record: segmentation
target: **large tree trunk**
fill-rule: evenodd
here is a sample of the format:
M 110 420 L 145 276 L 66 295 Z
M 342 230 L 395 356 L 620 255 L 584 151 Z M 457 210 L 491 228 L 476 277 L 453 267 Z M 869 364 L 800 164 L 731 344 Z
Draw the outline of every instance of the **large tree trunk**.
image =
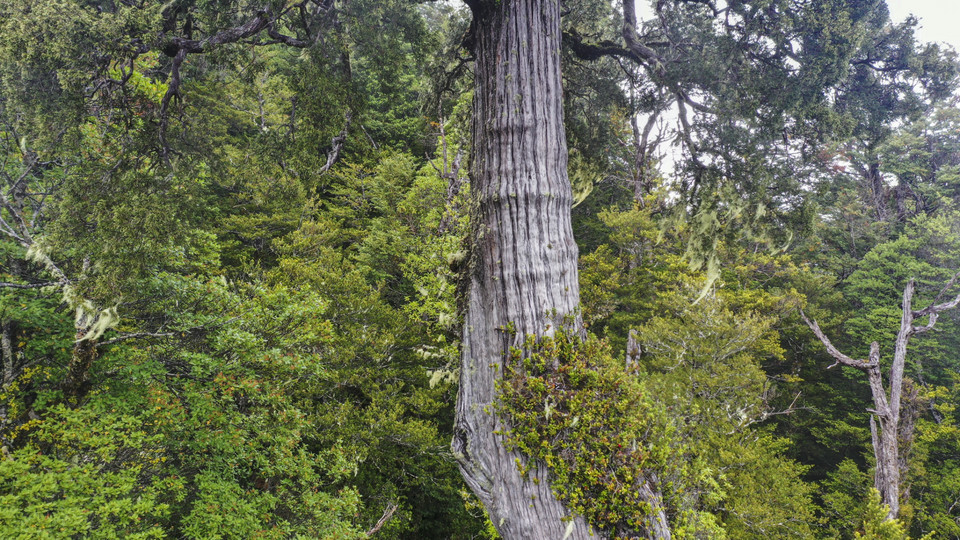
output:
M 577 307 L 579 302 L 577 263 L 578 251 L 571 228 L 571 190 L 567 174 L 567 151 L 563 123 L 560 65 L 560 7 L 557 0 L 477 0 L 469 3 L 474 15 L 473 34 L 476 63 L 471 180 L 476 207 L 473 219 L 469 291 L 464 324 L 461 375 L 453 449 L 466 482 L 487 508 L 494 525 L 504 539 L 535 539 L 590 538 L 590 528 L 582 518 L 563 521 L 571 513 L 553 496 L 544 469 L 533 469 L 526 478 L 519 473 L 516 462 L 524 457 L 505 448 L 502 432 L 508 428 L 495 411 L 496 387 L 508 347 L 520 344 L 527 335 L 548 335 L 560 324 L 582 333 Z M 504 331 L 510 325 L 516 332 Z

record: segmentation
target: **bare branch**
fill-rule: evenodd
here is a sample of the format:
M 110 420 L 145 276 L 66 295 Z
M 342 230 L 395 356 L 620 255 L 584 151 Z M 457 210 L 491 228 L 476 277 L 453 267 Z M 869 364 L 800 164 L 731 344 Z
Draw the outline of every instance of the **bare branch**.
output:
M 352 120 L 352 112 L 348 110 L 345 114 L 345 123 L 343 128 L 340 133 L 333 137 L 331 150 L 327 154 L 327 159 L 325 164 L 318 170 L 321 174 L 326 173 L 337 161 L 346 141 Z
M 361 125 L 360 123 L 360 127 L 363 132 L 367 138 L 374 150 L 380 149 L 379 148 L 379 146 L 366 130 L 362 123 Z
M 47 282 L 39 283 L 23 284 L 4 282 L 0 282 L 0 288 L 30 289 L 41 288 L 51 286 L 56 286 L 62 284 L 59 282 Z
M 18 234 L 16 232 L 11 225 L 10 225 L 0 216 L 0 231 L 18 242 L 21 246 L 26 247 L 30 246 L 30 242 Z
M 893 415 L 899 416 L 904 369 L 908 343 L 913 331 L 913 318 L 912 302 L 915 289 L 915 281 L 911 278 L 904 288 L 902 306 L 901 326 L 895 342 L 894 355 L 890 370 L 890 396 L 889 401 Z M 931 317 L 933 323 L 936 317 Z
M 171 337 L 176 334 L 171 332 L 162 333 L 140 332 L 138 333 L 124 334 L 114 338 L 98 343 L 97 347 L 114 344 L 131 339 L 137 339 L 149 337 L 157 338 L 164 337 Z
M 38 249 L 34 253 L 32 257 L 34 261 L 43 265 L 47 271 L 51 273 L 58 281 L 58 285 L 70 285 L 72 281 L 60 267 L 48 256 L 42 250 Z M 31 242 L 24 244 L 24 248 L 36 247 L 36 245 Z
M 812 410 L 812 407 L 796 407 L 796 404 L 803 392 L 798 392 L 788 407 L 782 410 L 770 411 L 765 411 L 761 413 L 760 417 L 756 420 L 748 422 L 746 425 L 750 425 L 758 422 L 762 422 L 774 416 L 781 415 L 789 415 L 795 412 L 803 410 Z
M 932 329 L 936 322 L 938 318 L 939 314 L 936 312 L 929 314 L 929 319 L 927 325 L 918 327 L 913 325 L 911 328 L 911 334 L 915 335 L 923 333 Z
M 27 225 L 22 214 L 22 210 L 16 202 L 12 202 L 2 190 L 0 190 L 0 204 L 10 215 L 18 230 L 15 231 L 6 221 L 2 222 L 5 228 L 5 233 L 17 239 L 21 244 L 26 245 L 31 241 L 31 236 Z M 20 176 L 11 186 L 11 190 L 16 190 L 33 168 L 37 161 L 28 159 L 24 172 Z
M 390 503 L 385 510 L 382 516 L 373 528 L 366 532 L 366 536 L 371 536 L 378 532 L 390 519 L 396 511 L 398 507 L 395 503 Z
M 903 292 L 901 325 L 896 337 L 894 352 L 889 378 L 889 397 L 884 388 L 879 364 L 880 352 L 878 341 L 871 343 L 869 361 L 865 362 L 850 359 L 838 351 L 820 329 L 815 321 L 810 321 L 801 309 L 801 317 L 827 348 L 828 352 L 840 363 L 863 370 L 867 373 L 875 408 L 867 410 L 872 414 L 870 418 L 871 439 L 876 461 L 874 484 L 880 493 L 884 503 L 889 507 L 887 518 L 894 519 L 898 515 L 900 506 L 900 481 L 903 462 L 900 456 L 900 445 L 908 447 L 913 435 L 913 417 L 908 414 L 901 425 L 901 405 L 903 397 L 905 361 L 909 339 L 914 335 L 933 329 L 940 311 L 960 305 L 960 295 L 953 301 L 932 305 L 923 310 L 913 312 L 912 303 L 916 282 L 912 279 L 907 282 Z M 918 327 L 913 325 L 914 316 L 930 316 L 927 325 Z M 937 298 L 954 285 L 960 273 L 957 273 L 943 288 Z M 907 401 L 913 400 L 908 390 Z
M 803 320 L 825 346 L 828 352 L 838 363 L 866 371 L 873 367 L 874 363 L 853 359 L 842 353 L 832 344 L 828 337 L 824 334 L 815 320 L 810 320 L 801 308 L 800 313 Z
M 960 272 L 957 272 L 944 286 L 938 294 L 933 303 L 928 307 L 918 311 L 913 311 L 913 317 L 921 317 L 937 313 L 957 307 L 960 303 L 960 294 L 952 300 L 939 304 L 935 304 L 957 281 L 960 276 Z M 932 322 L 927 325 L 932 327 Z

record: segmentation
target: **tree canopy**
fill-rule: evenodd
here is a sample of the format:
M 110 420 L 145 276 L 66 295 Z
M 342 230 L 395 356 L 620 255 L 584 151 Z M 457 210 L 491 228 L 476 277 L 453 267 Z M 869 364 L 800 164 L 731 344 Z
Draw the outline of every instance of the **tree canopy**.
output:
M 960 534 L 960 310 L 938 309 L 960 294 L 960 116 L 957 106 L 960 65 L 951 47 L 918 41 L 916 18 L 892 21 L 884 0 L 653 0 L 466 0 L 464 4 L 399 0 L 6 0 L 0 11 L 0 538 L 589 538 L 955 538 Z M 889 424 L 857 362 L 871 363 L 884 390 L 897 380 L 896 421 Z M 900 347 L 906 288 L 914 330 Z M 884 465 L 876 440 L 896 446 L 896 463 Z

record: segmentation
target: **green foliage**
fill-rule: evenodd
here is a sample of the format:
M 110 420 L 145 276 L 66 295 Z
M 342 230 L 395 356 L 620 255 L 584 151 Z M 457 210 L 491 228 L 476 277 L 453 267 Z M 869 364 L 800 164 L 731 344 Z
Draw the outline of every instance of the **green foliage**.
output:
M 30 430 L 32 443 L 17 450 L 0 463 L 0 489 L 4 503 L 4 514 L 0 519 L 0 528 L 7 536 L 48 534 L 59 537 L 90 533 L 106 537 L 164 538 L 162 523 L 169 519 L 171 508 L 165 501 L 182 497 L 183 482 L 174 477 L 157 478 L 151 473 L 167 459 L 158 447 L 159 435 L 143 427 L 144 415 L 126 413 L 113 407 L 104 410 L 101 403 L 99 407 L 79 411 L 57 406 L 50 410 L 45 421 L 35 421 L 23 429 Z
M 957 208 L 960 179 L 960 158 L 958 152 L 960 141 L 956 135 L 960 118 L 960 111 L 952 107 L 934 109 L 927 115 L 892 134 L 878 150 L 881 156 L 884 171 L 896 177 L 899 189 L 903 194 L 902 199 L 903 210 L 898 212 L 910 217 L 923 213 L 934 215 Z
M 750 290 L 724 293 L 723 289 L 693 305 L 697 285 L 692 283 L 684 290 L 659 295 L 664 314 L 653 318 L 639 328 L 637 338 L 643 352 L 638 369 L 647 395 L 666 415 L 665 419 L 690 469 L 699 473 L 677 497 L 675 504 L 692 514 L 711 515 L 730 538 L 762 538 L 774 531 L 781 538 L 808 538 L 811 534 L 811 488 L 799 480 L 806 468 L 782 456 L 789 443 L 755 424 L 767 418 L 775 392 L 761 366 L 782 356 L 778 334 L 771 328 L 776 321 L 736 305 L 749 297 Z M 686 527 L 690 534 L 705 534 L 695 523 Z M 682 486 L 684 479 L 664 475 L 665 480 Z M 758 485 L 764 486 L 762 493 L 755 490 Z
M 916 440 L 911 458 L 911 504 L 913 508 L 913 519 L 910 525 L 911 534 L 920 535 L 936 532 L 937 537 L 953 537 L 960 535 L 959 510 L 954 504 L 957 495 L 960 491 L 960 460 L 956 451 L 960 446 L 960 375 L 953 371 L 946 385 L 929 388 L 923 396 L 932 413 L 930 417 L 918 419 Z
M 246 299 L 219 280 L 201 280 L 159 275 L 148 292 L 161 304 L 193 306 L 167 322 L 180 339 L 152 345 L 116 347 L 101 356 L 91 377 L 94 388 L 80 406 L 71 409 L 57 403 L 55 392 L 45 391 L 30 405 L 35 419 L 18 428 L 15 451 L 0 466 L 7 474 L 0 490 L 10 507 L 74 531 L 108 537 L 283 537 L 297 534 L 312 537 L 359 537 L 353 521 L 360 501 L 353 489 L 332 490 L 332 483 L 353 471 L 357 461 L 342 449 L 311 450 L 307 443 L 315 427 L 302 412 L 301 400 L 311 393 L 321 371 L 315 357 L 285 353 L 266 347 L 271 336 L 270 321 L 256 318 L 278 293 L 264 290 L 261 297 Z M 4 535 L 26 534 L 33 523 L 7 519 L 0 524 Z M 322 323 L 313 339 L 326 340 Z M 290 309 L 280 317 L 292 319 L 301 315 Z M 24 490 L 27 485 L 47 486 L 41 491 Z M 14 403 L 25 397 L 24 393 L 7 396 Z
M 637 530 L 650 511 L 637 496 L 636 482 L 656 478 L 672 515 L 671 526 L 678 537 L 762 538 L 774 531 L 779 538 L 808 538 L 812 533 L 811 491 L 800 479 L 806 468 L 782 456 L 788 442 L 754 425 L 766 417 L 773 392 L 761 367 L 762 361 L 782 355 L 772 319 L 745 311 L 732 312 L 721 298 L 712 295 L 692 306 L 694 285 L 673 293 L 660 293 L 660 304 L 666 313 L 645 323 L 636 336 L 643 352 L 634 376 L 612 357 L 606 344 L 591 337 L 582 345 L 566 335 L 531 342 L 511 353 L 501 392 L 501 412 L 510 422 L 509 440 L 529 458 L 522 469 L 544 464 L 550 471 L 555 491 L 571 508 L 587 517 L 598 529 L 623 532 Z M 728 294 L 732 303 L 749 299 L 748 292 Z
M 849 538 L 853 532 L 862 525 L 863 519 L 868 513 L 867 504 L 871 497 L 871 488 L 872 478 L 866 473 L 852 459 L 844 459 L 827 477 L 822 484 L 821 492 L 824 521 L 834 536 Z
M 613 357 L 605 343 L 595 338 L 581 342 L 576 336 L 560 331 L 554 337 L 528 338 L 522 349 L 512 349 L 505 363 L 504 376 L 499 386 L 498 408 L 510 425 L 507 441 L 510 446 L 520 450 L 529 460 L 516 465 L 524 472 L 542 464 L 548 467 L 554 492 L 572 511 L 582 515 L 600 530 L 622 532 L 640 530 L 650 515 L 650 506 L 643 500 L 637 487 L 642 482 L 649 481 L 646 470 L 656 463 L 665 464 L 667 456 L 646 440 L 645 431 L 651 423 L 650 408 L 646 403 L 640 386 Z
M 621 343 L 629 327 L 637 331 L 638 356 L 637 375 L 660 423 L 650 432 L 671 433 L 665 443 L 674 469 L 657 473 L 662 482 L 673 487 L 664 494 L 676 517 L 670 523 L 677 536 L 748 538 L 763 537 L 773 530 L 778 537 L 805 538 L 814 535 L 813 488 L 801 479 L 810 469 L 788 458 L 792 445 L 761 423 L 782 407 L 790 411 L 802 383 L 787 360 L 777 325 L 794 307 L 801 272 L 788 257 L 719 243 L 714 253 L 723 260 L 714 286 L 698 303 L 694 302 L 704 289 L 704 276 L 691 271 L 683 258 L 683 237 L 678 238 L 675 230 L 664 230 L 663 219 L 645 208 L 622 211 L 607 210 L 600 217 L 608 226 L 609 243 L 581 257 L 584 315 L 594 329 Z M 782 418 L 796 419 L 796 410 Z
M 0 372 L 0 536 L 130 538 L 359 538 L 394 504 L 398 510 L 378 534 L 388 539 L 493 538 L 492 525 L 465 490 L 448 449 L 460 355 L 457 283 L 464 265 L 468 184 L 449 192 L 452 158 L 469 145 L 472 87 L 462 46 L 470 22 L 465 9 L 443 4 L 372 0 L 335 3 L 310 25 L 289 15 L 270 28 L 298 38 L 320 36 L 319 44 L 301 49 L 270 42 L 266 33 L 189 55 L 165 119 L 159 111 L 172 81 L 172 37 L 202 39 L 252 20 L 261 6 L 251 2 L 189 1 L 144 3 L 62 0 L 10 0 L 0 4 L 0 185 L 6 202 L 0 210 Z M 800 297 L 844 352 L 860 356 L 874 338 L 887 348 L 898 323 L 904 280 L 920 279 L 916 308 L 931 303 L 960 255 L 956 211 L 960 195 L 957 111 L 946 101 L 957 86 L 955 54 L 915 42 L 915 20 L 892 25 L 881 2 L 831 0 L 802 6 L 774 1 L 728 3 L 724 26 L 703 2 L 664 2 L 640 30 L 667 61 L 648 70 L 609 59 L 582 62 L 564 39 L 564 100 L 585 322 L 601 339 L 558 333 L 511 352 L 498 405 L 511 422 L 510 442 L 528 457 L 519 467 L 547 466 L 560 498 L 603 530 L 625 534 L 639 529 L 650 513 L 635 489 L 644 480 L 661 491 L 676 538 L 906 538 L 906 534 L 958 537 L 960 388 L 956 313 L 941 317 L 935 330 L 911 342 L 909 371 L 920 392 L 901 523 L 888 521 L 870 486 L 864 386 L 858 373 L 822 370 L 830 362 L 791 312 Z M 688 106 L 691 136 L 669 181 L 658 179 L 657 160 L 679 133 L 652 131 L 645 163 L 636 163 L 634 119 L 675 107 L 678 90 L 703 107 Z M 565 3 L 564 31 L 589 43 L 620 42 L 621 16 L 606 2 L 580 0 Z M 97 351 L 74 398 L 64 395 L 64 380 L 80 336 Z M 622 350 L 632 328 L 642 351 L 628 370 L 611 350 Z M 76 307 L 109 316 L 78 337 Z M 864 179 L 872 164 L 884 176 L 879 195 Z M 347 134 L 337 162 L 325 167 L 339 133 Z
M 904 197 L 900 221 L 878 222 L 870 194 L 845 182 L 837 182 L 824 221 L 818 225 L 818 239 L 795 251 L 795 256 L 810 259 L 812 267 L 830 274 L 810 277 L 824 282 L 797 287 L 808 297 L 807 313 L 816 318 L 841 351 L 856 358 L 865 358 L 871 341 L 879 341 L 883 366 L 892 358 L 894 339 L 900 325 L 902 294 L 908 279 L 918 279 L 914 310 L 929 305 L 953 273 L 957 254 L 956 220 L 949 179 L 951 161 L 944 149 L 950 146 L 952 136 L 919 125 L 950 125 L 949 115 L 940 114 L 885 138 L 883 169 L 896 176 L 901 193 L 915 193 Z M 864 409 L 871 399 L 861 372 L 842 368 L 828 371 L 823 368 L 833 363 L 818 344 L 800 345 L 807 337 L 791 338 L 795 363 L 810 357 L 810 365 L 797 371 L 805 381 L 805 396 L 815 411 L 806 418 L 779 422 L 782 429 L 798 442 L 793 455 L 804 462 L 818 465 L 808 477 L 821 482 L 821 517 L 837 537 L 850 538 L 861 525 L 870 477 L 870 438 Z M 901 504 L 901 518 L 907 530 L 918 537 L 933 531 L 943 534 L 951 520 L 942 515 L 945 502 L 922 498 L 947 489 L 950 482 L 933 470 L 950 473 L 952 465 L 936 456 L 932 471 L 924 466 L 926 444 L 938 437 L 924 438 L 919 433 L 933 422 L 930 415 L 941 416 L 927 404 L 925 395 L 947 396 L 954 383 L 950 374 L 956 370 L 956 314 L 948 313 L 938 320 L 935 331 L 911 339 L 905 372 L 920 389 L 919 402 L 905 404 L 901 418 L 918 413 L 915 438 L 905 438 L 901 450 L 908 467 L 902 475 L 905 497 Z M 932 162 L 945 164 L 943 181 L 934 181 Z M 947 290 L 943 298 L 957 293 Z
M 672 236 L 661 238 L 660 225 L 648 209 L 634 209 L 623 211 L 608 209 L 601 212 L 598 219 L 609 242 L 590 253 L 584 253 L 580 262 L 580 283 L 584 317 L 591 330 L 606 337 L 617 348 L 624 347 L 629 330 L 650 317 L 655 310 L 655 291 L 663 287 L 672 288 L 676 286 L 678 276 L 689 270 L 678 253 L 679 249 Z
M 932 301 L 953 274 L 953 268 L 960 253 L 960 232 L 957 228 L 957 215 L 951 212 L 935 216 L 921 214 L 910 221 L 901 235 L 893 240 L 879 244 L 864 256 L 846 282 L 845 293 L 857 306 L 857 312 L 845 322 L 845 326 L 852 335 L 857 335 L 861 343 L 851 343 L 862 357 L 871 341 L 880 342 L 882 359 L 892 358 L 894 338 L 899 330 L 903 289 L 909 279 L 916 279 L 918 290 L 914 303 L 915 309 L 923 308 Z M 943 368 L 956 368 L 951 352 L 956 348 L 952 336 L 956 333 L 952 315 L 948 315 L 937 323 L 938 338 L 919 336 L 911 346 L 911 363 L 917 369 L 932 368 L 938 373 Z
M 582 290 L 581 298 L 584 322 L 588 327 L 593 324 L 607 319 L 615 313 L 620 301 L 617 292 L 625 278 L 617 259 L 608 245 L 603 245 L 593 252 L 585 254 L 580 258 L 580 279 Z
M 270 50 L 250 55 L 244 70 L 228 55 L 221 66 L 245 75 L 217 85 L 218 74 L 201 62 L 184 91 L 192 125 L 177 126 L 180 154 L 172 175 L 156 158 L 133 156 L 151 134 L 97 115 L 81 124 L 83 169 L 70 168 L 67 184 L 55 184 L 60 211 L 43 224 L 46 250 L 70 272 L 84 268 L 77 290 L 101 302 L 119 302 L 119 324 L 101 337 L 102 347 L 87 376 L 85 397 L 70 410 L 86 419 L 62 423 L 60 385 L 74 339 L 71 315 L 58 313 L 61 294 L 43 289 L 3 290 L 4 321 L 21 340 L 14 353 L 32 365 L 3 386 L 4 436 L 19 483 L 6 482 L 0 489 L 10 508 L 74 524 L 74 531 L 120 536 L 355 538 L 377 521 L 387 506 L 400 507 L 379 534 L 399 538 L 467 538 L 482 527 L 459 496 L 462 485 L 447 448 L 456 369 L 455 303 L 448 257 L 457 250 L 463 225 L 446 199 L 447 181 L 404 153 L 370 154 L 319 179 L 308 170 L 315 165 L 316 146 L 296 145 L 312 132 L 299 133 L 320 107 L 306 99 L 290 110 L 293 74 L 322 72 L 331 89 L 339 85 L 336 69 Z M 24 249 L 3 243 L 8 280 L 43 279 L 42 271 L 22 263 Z M 20 489 L 32 483 L 47 485 L 49 469 L 68 475 L 77 489 L 40 495 Z M 129 89 L 150 104 L 162 87 L 136 70 Z M 3 132 L 13 166 L 27 162 L 16 136 Z M 18 535 L 20 523 L 10 518 L 0 535 Z M 44 181 L 64 178 L 57 175 L 59 161 L 45 171 Z M 132 507 L 123 521 L 112 518 L 116 506 Z M 335 94 L 324 115 L 340 116 Z M 145 339 L 125 339 L 137 333 L 154 335 Z M 436 231 L 445 217 L 446 234 Z
M 130 68 L 126 63 L 138 54 L 131 41 L 149 34 L 159 23 L 162 6 L 158 4 L 140 7 L 121 5 L 116 10 L 102 10 L 92 3 L 69 0 L 42 1 L 19 0 L 5 3 L 0 9 L 0 90 L 4 97 L 0 106 L 9 117 L 17 117 L 16 126 L 32 147 L 54 141 L 87 114 L 84 104 L 85 95 L 90 93 L 108 107 L 127 98 L 104 80 L 109 78 L 111 70 Z M 138 78 L 133 85 L 140 88 L 142 79 Z
M 896 519 L 886 519 L 889 508 L 882 504 L 879 492 L 875 489 L 870 489 L 869 497 L 863 519 L 863 530 L 855 532 L 855 538 L 865 540 L 909 540 L 910 538 L 907 534 L 903 523 Z M 933 532 L 925 536 L 920 540 L 931 540 L 935 537 Z

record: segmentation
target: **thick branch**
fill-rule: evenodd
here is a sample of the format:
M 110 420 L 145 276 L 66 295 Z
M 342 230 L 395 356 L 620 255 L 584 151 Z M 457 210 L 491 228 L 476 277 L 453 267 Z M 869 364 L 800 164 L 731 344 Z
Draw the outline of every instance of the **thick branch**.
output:
M 936 312 L 930 314 L 927 324 L 924 326 L 913 326 L 911 329 L 911 334 L 915 335 L 924 333 L 932 329 L 938 319 L 939 314 Z
M 170 43 L 175 46 L 177 50 L 187 53 L 204 53 L 208 51 L 207 47 L 236 42 L 255 35 L 274 22 L 287 11 L 285 10 L 275 15 L 268 9 L 263 9 L 257 13 L 256 17 L 239 26 L 222 31 L 201 40 L 196 40 L 178 37 L 171 38 Z
M 624 20 L 622 30 L 623 37 L 627 47 L 637 61 L 655 68 L 658 74 L 662 74 L 663 68 L 663 59 L 652 49 L 641 43 L 639 36 L 636 30 L 637 25 L 635 0 L 623 0 L 623 18 Z
M 921 310 L 911 312 L 915 318 L 934 314 L 957 307 L 960 303 L 960 294 L 952 300 L 936 305 L 936 301 L 940 299 L 957 281 L 960 276 L 960 272 L 957 272 L 945 285 L 938 294 L 933 304 Z M 932 327 L 934 323 L 930 322 L 927 326 Z
M 289 46 L 299 48 L 305 48 L 310 46 L 312 42 L 308 40 L 302 40 L 285 35 L 278 32 L 275 27 L 275 23 L 271 23 L 268 27 L 267 31 L 269 36 L 277 43 L 280 43 Z
M 638 483 L 637 490 L 642 500 L 649 505 L 649 513 L 644 530 L 637 532 L 643 532 L 645 537 L 654 540 L 670 540 L 671 534 L 667 517 L 664 508 L 662 495 L 659 489 L 652 487 L 655 483 L 643 477 Z M 653 479 L 655 482 L 656 478 L 654 475 Z
M 629 330 L 626 351 L 626 365 L 627 369 L 635 368 L 639 366 L 640 358 L 642 354 L 642 348 L 638 338 L 638 333 L 633 329 Z
M 327 172 L 338 160 L 348 135 L 352 120 L 352 113 L 348 110 L 345 114 L 345 123 L 343 128 L 338 135 L 334 136 L 332 140 L 332 148 L 327 154 L 327 158 L 326 162 L 321 168 L 319 172 L 322 174 Z
M 824 334 L 815 320 L 810 320 L 801 309 L 800 314 L 803 320 L 825 346 L 828 352 L 838 363 L 859 369 L 864 371 L 868 371 L 876 365 L 872 363 L 873 357 L 870 362 L 859 360 L 855 360 L 840 352 L 831 342 L 828 337 Z
M 563 34 L 563 40 L 578 57 L 584 60 L 596 60 L 606 56 L 620 58 L 629 58 L 642 66 L 646 67 L 653 78 L 659 80 L 671 90 L 677 97 L 680 104 L 686 103 L 696 111 L 709 114 L 717 114 L 714 110 L 693 100 L 685 90 L 677 83 L 668 79 L 665 67 L 666 60 L 655 50 L 642 42 L 637 32 L 637 25 L 635 0 L 623 0 L 623 20 L 622 35 L 627 48 L 607 40 L 596 43 L 586 43 L 580 35 L 574 30 Z
M 563 43 L 567 45 L 574 54 L 581 60 L 592 61 L 608 56 L 619 57 L 627 57 L 634 58 L 632 53 L 618 44 L 606 40 L 595 43 L 587 43 L 584 39 L 575 29 L 571 31 L 563 33 Z
M 912 278 L 904 288 L 902 306 L 901 326 L 896 338 L 894 356 L 890 374 L 890 403 L 893 414 L 899 419 L 902 384 L 907 346 L 910 338 L 913 333 L 913 319 L 912 300 L 916 284 Z
M 608 40 L 592 43 L 585 42 L 583 37 L 575 30 L 563 33 L 562 38 L 564 43 L 568 45 L 578 58 L 585 60 L 595 60 L 608 56 L 629 58 L 640 64 L 653 68 L 658 75 L 663 75 L 663 59 L 651 48 L 642 43 L 636 30 L 636 15 L 635 0 L 623 0 L 623 20 L 622 35 L 627 48 Z
M 280 33 L 276 28 L 278 21 L 292 9 L 300 8 L 302 16 L 306 2 L 291 3 L 275 13 L 268 7 L 259 10 L 254 18 L 239 26 L 221 31 L 204 39 L 198 40 L 181 37 L 171 37 L 163 52 L 173 58 L 168 88 L 161 102 L 161 117 L 160 128 L 161 154 L 165 161 L 169 161 L 169 146 L 166 140 L 169 105 L 172 99 L 180 96 L 180 88 L 181 82 L 180 69 L 188 54 L 208 52 L 212 47 L 237 42 L 255 36 L 265 29 L 274 43 L 282 43 L 286 45 L 301 48 L 310 46 L 313 40 L 302 40 Z
M 169 115 L 169 106 L 171 101 L 175 96 L 179 97 L 179 91 L 181 79 L 180 74 L 180 67 L 185 59 L 187 52 L 186 48 L 178 50 L 173 59 L 170 78 L 168 82 L 168 88 L 161 101 L 160 116 L 161 117 L 159 134 L 161 145 L 161 155 L 165 161 L 169 161 L 169 146 L 166 139 Z

